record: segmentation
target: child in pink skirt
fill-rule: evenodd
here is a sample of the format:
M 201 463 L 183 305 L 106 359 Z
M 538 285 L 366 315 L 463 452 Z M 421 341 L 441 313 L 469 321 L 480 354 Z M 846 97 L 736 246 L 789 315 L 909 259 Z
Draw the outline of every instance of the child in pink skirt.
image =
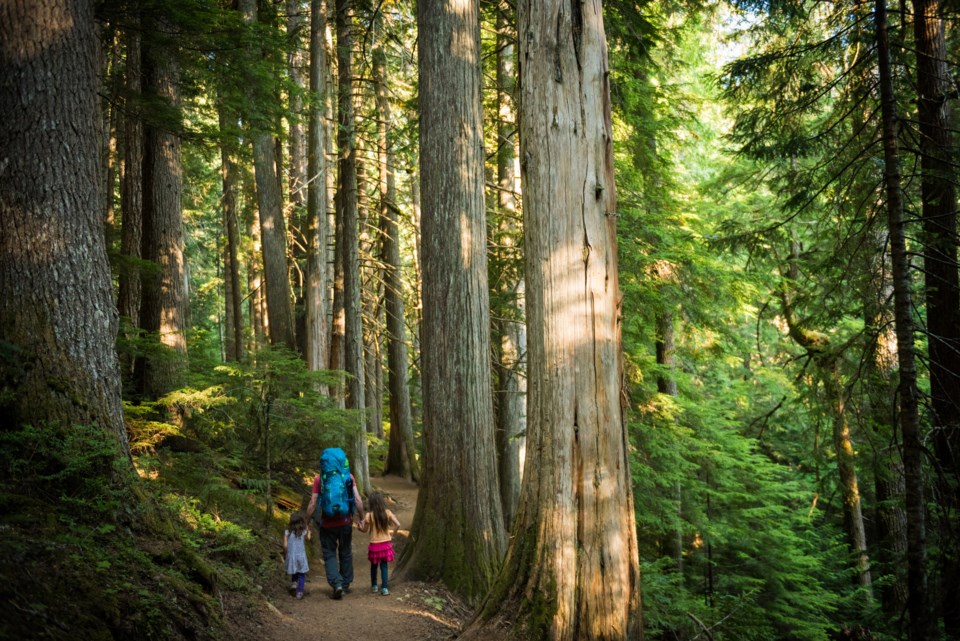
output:
M 388 582 L 388 562 L 394 561 L 394 551 L 392 545 L 392 537 L 399 529 L 401 525 L 394 513 L 386 508 L 383 495 L 379 492 L 372 492 L 368 498 L 367 511 L 362 521 L 358 525 L 358 529 L 363 532 L 371 531 L 370 542 L 368 548 L 368 559 L 371 565 L 371 572 L 372 592 L 378 592 L 377 577 L 377 570 L 379 566 L 381 578 L 380 594 L 389 595 Z M 392 524 L 393 532 L 389 531 Z

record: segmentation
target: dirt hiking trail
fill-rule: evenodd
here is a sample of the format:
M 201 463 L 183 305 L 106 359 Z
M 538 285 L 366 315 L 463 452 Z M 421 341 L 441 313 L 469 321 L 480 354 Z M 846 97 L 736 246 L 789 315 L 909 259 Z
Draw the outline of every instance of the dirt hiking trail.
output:
M 407 581 L 396 573 L 396 563 L 390 563 L 389 596 L 371 592 L 367 547 L 370 536 L 354 528 L 352 543 L 354 567 L 354 582 L 349 593 L 340 600 L 331 599 L 332 590 L 326 582 L 322 555 L 315 531 L 308 545 L 310 569 L 303 600 L 294 599 L 289 590 L 290 584 L 279 565 L 275 584 L 263 588 L 268 603 L 264 626 L 257 636 L 266 641 L 429 641 L 454 638 L 469 615 L 469 610 L 441 585 Z M 398 477 L 371 477 L 372 489 L 381 491 L 387 500 L 387 505 L 397 516 L 402 526 L 393 542 L 398 560 L 407 542 L 417 500 L 417 485 Z

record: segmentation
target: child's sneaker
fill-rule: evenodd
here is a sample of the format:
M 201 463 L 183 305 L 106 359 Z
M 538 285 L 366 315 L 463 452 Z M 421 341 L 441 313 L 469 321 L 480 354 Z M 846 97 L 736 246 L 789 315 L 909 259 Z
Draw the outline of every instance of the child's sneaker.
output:
M 381 593 L 384 597 L 385 596 L 389 595 L 389 591 L 388 588 L 384 587 L 381 591 Z
M 375 584 L 373 585 L 372 586 L 372 591 L 373 593 L 377 593 L 379 590 L 377 585 Z
M 301 599 L 303 598 L 304 593 L 298 591 L 296 594 L 296 599 L 300 600 Z

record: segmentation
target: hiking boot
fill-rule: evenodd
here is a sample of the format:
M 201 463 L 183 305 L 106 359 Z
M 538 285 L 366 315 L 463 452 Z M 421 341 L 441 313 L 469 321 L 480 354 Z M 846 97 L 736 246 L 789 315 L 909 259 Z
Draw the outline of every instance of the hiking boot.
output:
M 372 591 L 373 593 L 377 593 L 379 590 L 377 585 L 375 583 L 372 587 Z
M 334 590 L 333 594 L 333 598 L 337 600 L 341 599 L 343 597 L 344 591 L 343 587 L 339 586 L 337 586 Z

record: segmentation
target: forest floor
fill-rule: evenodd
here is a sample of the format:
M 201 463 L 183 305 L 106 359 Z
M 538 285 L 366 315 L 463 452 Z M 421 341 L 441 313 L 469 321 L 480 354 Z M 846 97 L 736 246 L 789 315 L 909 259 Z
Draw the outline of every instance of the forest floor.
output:
M 354 581 L 351 591 L 340 600 L 332 600 L 332 591 L 326 582 L 322 557 L 315 530 L 311 542 L 310 571 L 303 600 L 296 600 L 289 590 L 290 584 L 278 566 L 274 585 L 263 587 L 266 603 L 259 616 L 232 620 L 232 639 L 259 639 L 263 641 L 378 641 L 389 639 L 416 641 L 434 641 L 454 638 L 471 615 L 470 608 L 440 585 L 409 581 L 396 574 L 394 562 L 390 564 L 389 596 L 371 593 L 367 555 L 368 535 L 354 529 L 353 541 Z M 407 542 L 417 501 L 417 486 L 399 477 L 372 477 L 373 489 L 383 492 L 390 508 L 401 522 L 402 528 L 393 541 L 397 559 Z

